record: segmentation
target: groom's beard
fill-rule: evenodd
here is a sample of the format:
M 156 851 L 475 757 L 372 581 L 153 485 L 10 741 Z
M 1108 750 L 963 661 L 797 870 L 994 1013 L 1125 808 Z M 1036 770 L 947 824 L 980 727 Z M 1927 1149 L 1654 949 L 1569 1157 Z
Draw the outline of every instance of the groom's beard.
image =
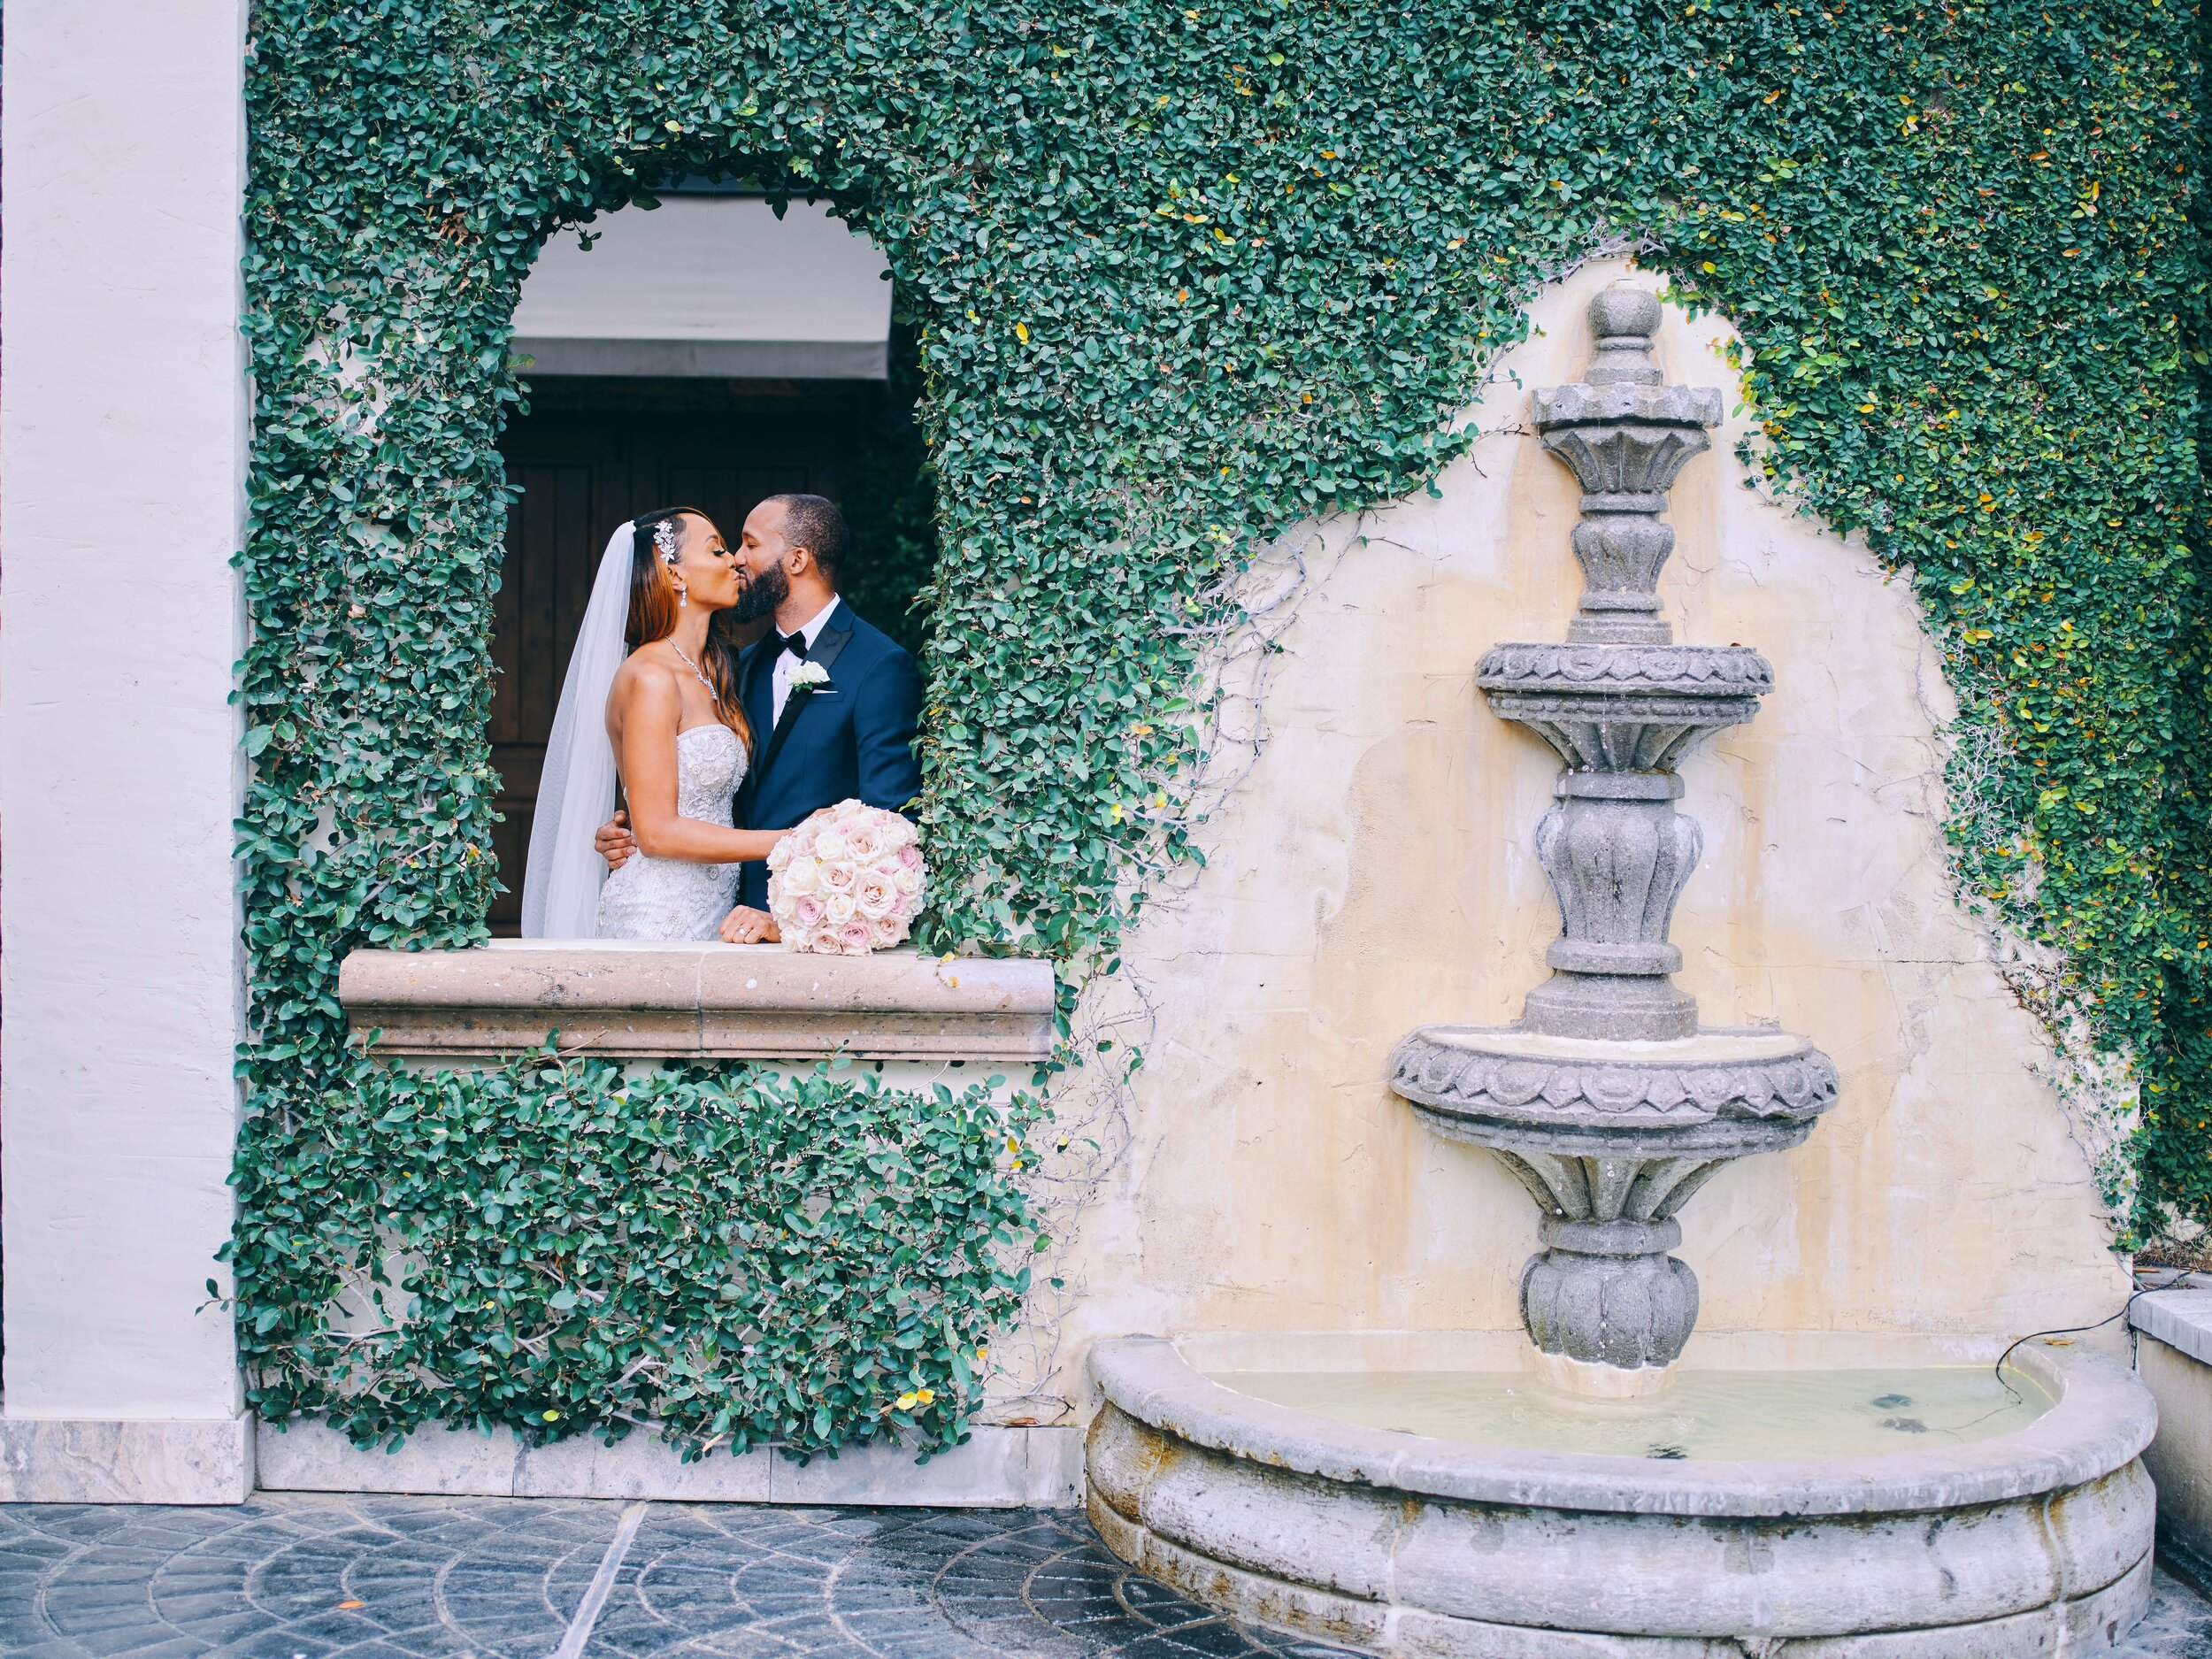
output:
M 759 575 L 748 573 L 731 609 L 732 621 L 744 623 L 771 616 L 789 595 L 788 577 L 779 563 Z

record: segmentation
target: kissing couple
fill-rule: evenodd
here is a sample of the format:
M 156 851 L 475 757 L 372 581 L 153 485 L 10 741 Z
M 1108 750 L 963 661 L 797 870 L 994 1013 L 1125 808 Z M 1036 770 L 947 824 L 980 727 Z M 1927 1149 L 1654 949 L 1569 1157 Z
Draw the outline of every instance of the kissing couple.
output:
M 782 836 L 816 810 L 852 798 L 896 812 L 908 808 L 921 787 L 913 749 L 923 688 L 912 656 L 856 613 L 836 590 L 849 536 L 840 509 L 818 495 L 772 495 L 749 513 L 735 548 L 703 511 L 681 506 L 655 510 L 618 526 L 606 547 L 567 672 L 543 767 L 523 888 L 523 937 L 777 942 L 779 932 L 767 910 L 767 856 Z M 772 629 L 741 654 L 716 623 L 772 618 Z M 614 810 L 618 784 L 627 810 Z

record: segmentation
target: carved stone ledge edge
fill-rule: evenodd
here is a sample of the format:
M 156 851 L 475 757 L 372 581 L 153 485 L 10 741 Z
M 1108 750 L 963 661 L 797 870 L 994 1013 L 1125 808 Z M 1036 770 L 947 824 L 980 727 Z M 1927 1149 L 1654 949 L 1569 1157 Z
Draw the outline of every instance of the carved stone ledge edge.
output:
M 1478 666 L 1478 684 L 1489 690 L 1542 689 L 1590 686 L 1709 695 L 1711 687 L 1727 687 L 1732 695 L 1760 695 L 1772 688 L 1774 670 L 1763 655 L 1751 648 L 1575 643 L 1541 644 L 1509 643 L 1493 647 Z
M 1704 427 L 1720 425 L 1724 414 L 1722 396 L 1716 388 L 1683 386 L 1619 384 L 1599 386 L 1573 383 L 1532 389 L 1531 403 L 1539 431 L 1566 426 L 1645 422 Z
M 382 1056 L 479 1056 L 519 1053 L 553 1041 L 561 1052 L 611 1057 L 779 1060 L 810 1060 L 843 1055 L 864 1060 L 1042 1062 L 1052 1053 L 1054 1036 L 1050 1018 L 1025 1016 L 924 1017 L 856 1016 L 833 1011 L 815 1015 L 734 1015 L 664 1010 L 579 1010 L 564 1014 L 506 1009 L 434 1010 L 365 1006 L 348 1010 L 354 1028 L 382 1033 L 370 1051 Z
M 1488 688 L 1489 707 L 1501 717 L 1529 723 L 1549 720 L 1594 729 L 1622 731 L 1635 726 L 1658 725 L 1684 727 L 1715 727 L 1747 723 L 1758 714 L 1758 696 L 1730 691 L 1698 693 L 1691 690 L 1620 694 L 1555 688 Z
M 935 960 L 908 950 L 851 958 L 691 943 L 620 947 L 589 941 L 531 941 L 472 951 L 356 951 L 342 965 L 339 996 L 355 1032 L 381 1031 L 373 1051 L 384 1056 L 482 1056 L 522 1051 L 554 1040 L 562 1051 L 607 1056 L 808 1060 L 843 1054 L 856 1058 L 1036 1062 L 1049 1056 L 1055 1040 L 1053 967 L 1044 960 Z
M 1832 1062 L 1816 1048 L 1766 1059 L 1678 1064 L 1541 1060 L 1447 1046 L 1416 1034 L 1404 1040 L 1392 1056 L 1390 1086 L 1396 1094 L 1425 1105 L 1515 1122 L 1608 1125 L 1639 1122 L 1658 1125 L 1701 1124 L 1722 1118 L 1809 1120 L 1836 1102 L 1840 1081 Z
M 1598 1159 L 1642 1169 L 1687 1163 L 1716 1167 L 1743 1157 L 1786 1150 L 1806 1142 L 1818 1119 L 1719 1118 L 1704 1121 L 1663 1121 L 1647 1118 L 1547 1118 L 1485 1115 L 1469 1107 L 1409 1101 L 1409 1109 L 1432 1133 L 1458 1143 L 1479 1146 L 1526 1163 L 1533 1156 L 1554 1159 Z

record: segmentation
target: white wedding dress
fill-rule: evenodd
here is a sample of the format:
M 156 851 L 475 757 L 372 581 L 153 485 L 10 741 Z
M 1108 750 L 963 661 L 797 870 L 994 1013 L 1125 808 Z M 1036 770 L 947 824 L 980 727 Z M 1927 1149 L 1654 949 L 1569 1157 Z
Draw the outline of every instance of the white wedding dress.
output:
M 609 874 L 600 890 L 595 933 L 597 937 L 634 940 L 714 940 L 720 924 L 735 903 L 741 865 L 702 864 L 647 856 L 640 852 Z M 717 721 L 678 733 L 678 815 L 725 827 L 733 826 L 733 797 L 746 771 L 747 758 L 742 742 L 730 727 Z

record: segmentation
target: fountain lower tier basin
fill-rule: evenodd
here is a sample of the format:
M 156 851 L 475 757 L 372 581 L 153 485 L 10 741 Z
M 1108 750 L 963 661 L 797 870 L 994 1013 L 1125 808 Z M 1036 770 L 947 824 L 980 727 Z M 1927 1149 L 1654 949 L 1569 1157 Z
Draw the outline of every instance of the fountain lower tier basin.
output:
M 1087 1446 L 1088 1513 L 1107 1546 L 1143 1571 L 1240 1616 L 1390 1655 L 1489 1659 L 2057 1659 L 2106 1651 L 2147 1606 L 2155 1495 L 2139 1457 L 2156 1423 L 2150 1394 L 2118 1363 L 2078 1347 L 2029 1344 L 2014 1356 L 2028 1401 L 1993 1432 L 1977 1434 L 1963 1386 L 1942 1438 L 1883 1429 L 1858 1411 L 1867 1379 L 1819 1380 L 1832 1431 L 1843 1418 L 1858 1438 L 1831 1456 L 1702 1457 L 1665 1444 L 1629 1453 L 1473 1441 L 1398 1432 L 1344 1417 L 1399 1409 L 1406 1387 L 1379 1381 L 1365 1407 L 1340 1380 L 1256 1382 L 1255 1386 L 1331 1408 L 1333 1416 L 1232 1389 L 1198 1372 L 1168 1340 L 1123 1337 L 1094 1347 L 1091 1369 L 1105 1399 Z M 1624 1407 L 1544 1407 L 1591 1414 L 1589 1445 L 1620 1448 L 1619 1425 L 1695 1405 L 1691 1372 L 1662 1400 Z M 1933 1386 L 1923 1371 L 1885 1381 L 1882 1396 Z M 1717 1422 L 1709 1450 L 1740 1449 L 1740 1431 Z M 1868 1452 L 1859 1430 L 1912 1445 Z M 1448 1405 L 1417 1418 L 1427 1428 L 1453 1425 Z
M 1496 1027 L 1422 1026 L 1404 1038 L 1392 1056 L 1389 1085 L 1441 1133 L 1486 1144 L 1487 1125 L 1630 1132 L 1638 1144 L 1666 1145 L 1651 1132 L 1692 1130 L 1719 1123 L 1789 1125 L 1808 1122 L 1833 1105 L 1839 1087 L 1834 1064 L 1804 1037 L 1768 1028 L 1707 1028 L 1687 1037 L 1661 1041 L 1622 1041 L 1555 1035 L 1517 1027 Z M 1755 1133 L 1744 1149 L 1760 1149 Z M 1693 1140 L 1685 1145 L 1724 1144 Z

